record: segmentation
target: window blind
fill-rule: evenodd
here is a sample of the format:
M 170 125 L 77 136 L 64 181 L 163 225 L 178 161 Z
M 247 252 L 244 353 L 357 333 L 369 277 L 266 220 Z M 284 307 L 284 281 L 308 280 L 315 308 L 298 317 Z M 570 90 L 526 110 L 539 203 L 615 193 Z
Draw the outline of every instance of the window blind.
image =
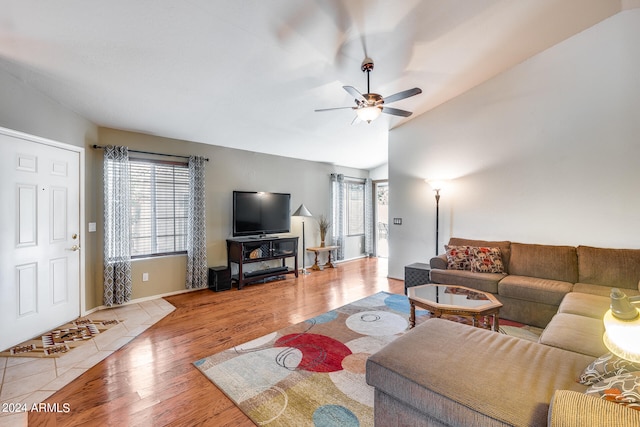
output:
M 364 234 L 364 183 L 358 182 L 348 182 L 346 185 L 346 193 L 347 235 L 357 235 Z
M 131 257 L 137 257 L 175 253 L 186 252 L 188 216 L 189 180 L 189 172 L 187 164 L 141 159 L 130 159 L 131 190 Z

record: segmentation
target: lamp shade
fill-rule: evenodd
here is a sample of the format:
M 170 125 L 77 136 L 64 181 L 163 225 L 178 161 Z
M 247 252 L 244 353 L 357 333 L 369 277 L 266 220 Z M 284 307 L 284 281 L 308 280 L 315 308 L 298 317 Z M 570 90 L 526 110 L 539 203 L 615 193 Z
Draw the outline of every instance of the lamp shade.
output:
M 304 204 L 301 204 L 299 208 L 292 214 L 292 216 L 305 217 L 311 217 L 313 216 L 310 211 L 306 208 Z
M 603 338 L 604 344 L 612 353 L 621 358 L 635 362 L 640 362 L 640 310 L 636 307 L 632 305 L 629 299 L 624 293 L 619 290 L 614 288 L 611 293 L 611 309 L 606 312 L 603 319 L 605 330 Z
M 432 180 L 426 179 L 428 180 L 424 180 L 429 184 L 433 191 L 437 191 L 438 192 L 442 190 L 445 184 L 444 181 L 440 180 Z
M 628 321 L 617 319 L 609 309 L 604 317 L 604 323 L 606 331 L 603 337 L 604 344 L 614 355 L 633 362 L 640 362 L 640 319 Z
M 380 116 L 382 111 L 380 107 L 376 106 L 367 106 L 369 107 L 358 108 L 356 111 L 357 116 L 364 121 L 370 122 L 376 119 Z

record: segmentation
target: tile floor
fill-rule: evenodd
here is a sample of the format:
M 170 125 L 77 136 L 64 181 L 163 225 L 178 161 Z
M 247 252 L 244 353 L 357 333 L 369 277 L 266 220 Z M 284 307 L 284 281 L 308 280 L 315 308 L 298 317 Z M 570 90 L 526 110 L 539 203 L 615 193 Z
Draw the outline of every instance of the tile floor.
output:
M 15 412 L 16 404 L 21 408 L 24 404 L 28 408 L 35 403 L 40 403 L 93 366 L 120 348 L 175 309 L 172 305 L 162 298 L 98 311 L 85 317 L 99 320 L 114 319 L 121 320 L 120 324 L 111 328 L 88 342 L 57 358 L 0 357 L 0 427 L 9 426 L 27 426 L 27 414 L 23 412 Z

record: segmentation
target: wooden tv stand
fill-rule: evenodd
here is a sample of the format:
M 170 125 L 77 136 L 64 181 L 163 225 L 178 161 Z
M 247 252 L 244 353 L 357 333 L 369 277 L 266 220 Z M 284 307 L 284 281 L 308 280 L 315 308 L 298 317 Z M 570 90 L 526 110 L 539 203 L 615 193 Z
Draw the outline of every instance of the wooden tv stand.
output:
M 245 284 L 262 280 L 272 277 L 293 273 L 298 277 L 298 260 L 297 256 L 298 246 L 298 237 L 268 237 L 262 238 L 250 237 L 227 239 L 227 245 L 228 265 L 231 269 L 231 263 L 238 263 L 238 274 L 231 275 L 231 280 L 238 282 L 238 289 L 241 290 Z M 247 273 L 244 268 L 246 264 L 267 261 L 271 260 L 282 260 L 281 266 L 260 270 L 255 270 Z M 295 268 L 291 269 L 287 267 L 285 261 L 291 257 L 295 258 Z

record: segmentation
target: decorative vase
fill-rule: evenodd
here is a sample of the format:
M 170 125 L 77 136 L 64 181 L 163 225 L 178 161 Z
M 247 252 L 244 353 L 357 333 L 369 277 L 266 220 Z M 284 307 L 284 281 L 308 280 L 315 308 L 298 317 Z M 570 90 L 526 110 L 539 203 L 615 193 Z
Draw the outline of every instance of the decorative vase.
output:
M 327 233 L 330 226 L 330 223 L 327 218 L 323 215 L 321 215 L 318 220 L 321 244 L 320 247 L 325 247 L 325 238 Z

